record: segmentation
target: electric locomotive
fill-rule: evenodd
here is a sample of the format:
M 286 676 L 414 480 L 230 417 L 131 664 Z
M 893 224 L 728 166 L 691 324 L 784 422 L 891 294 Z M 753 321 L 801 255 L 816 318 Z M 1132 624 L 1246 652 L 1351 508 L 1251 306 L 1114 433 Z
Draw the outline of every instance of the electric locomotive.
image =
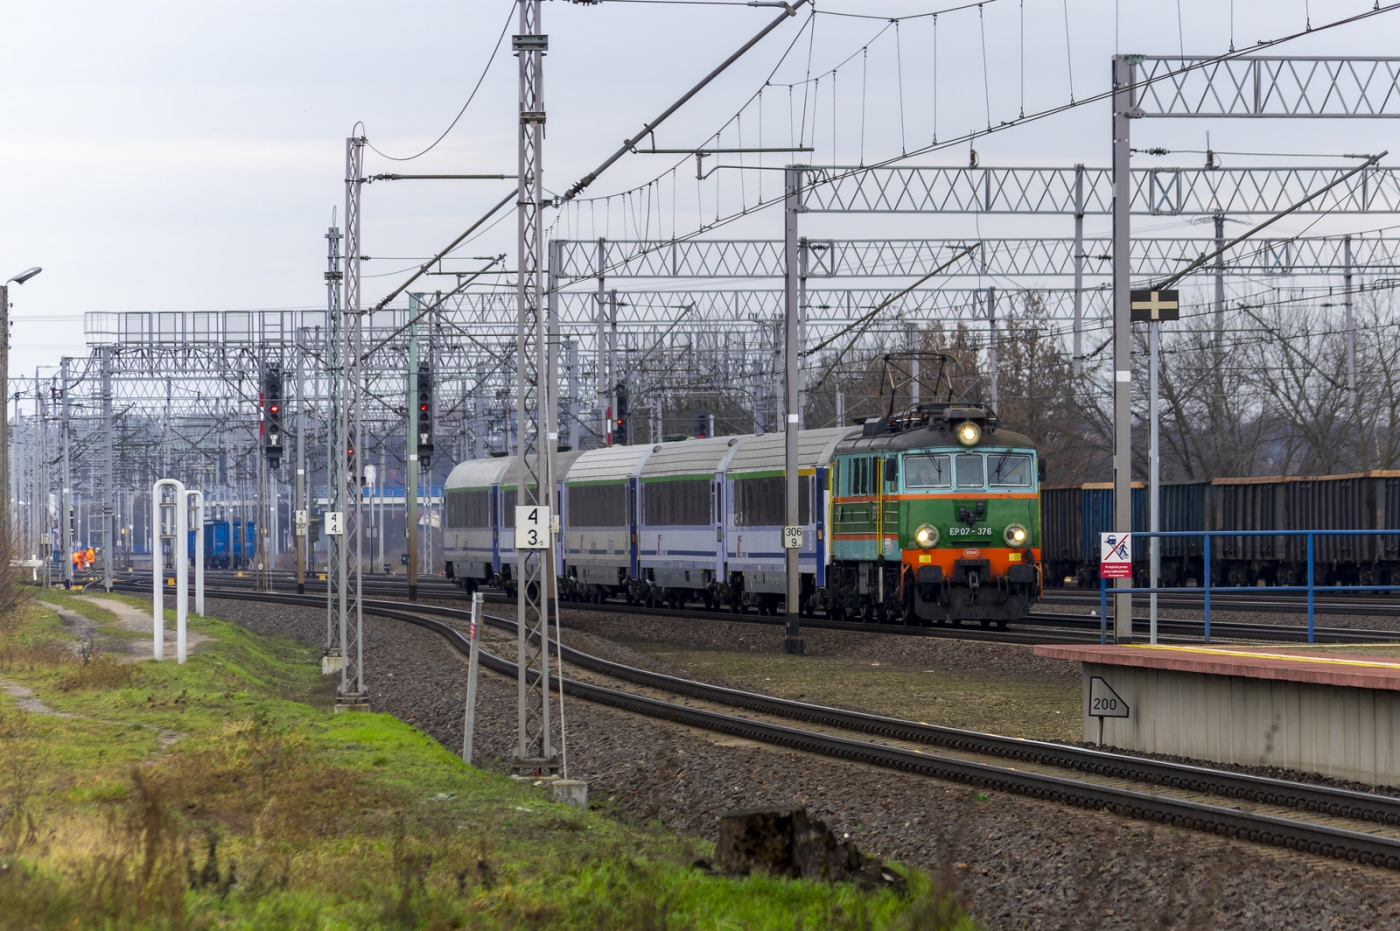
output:
M 1041 590 L 1038 484 L 1044 473 L 1030 438 L 999 428 L 995 414 L 985 408 L 953 403 L 925 403 L 893 416 L 866 421 L 860 434 L 837 445 L 832 483 L 831 563 L 826 577 L 829 608 L 834 617 L 959 624 L 966 619 L 1000 627 L 1026 616 Z

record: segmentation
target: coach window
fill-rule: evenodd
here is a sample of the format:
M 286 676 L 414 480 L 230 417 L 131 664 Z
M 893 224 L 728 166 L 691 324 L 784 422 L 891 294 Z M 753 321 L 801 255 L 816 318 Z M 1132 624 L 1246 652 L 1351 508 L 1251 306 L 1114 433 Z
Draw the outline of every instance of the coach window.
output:
M 981 454 L 958 454 L 955 458 L 956 484 L 961 489 L 980 488 L 984 487 L 984 461 Z

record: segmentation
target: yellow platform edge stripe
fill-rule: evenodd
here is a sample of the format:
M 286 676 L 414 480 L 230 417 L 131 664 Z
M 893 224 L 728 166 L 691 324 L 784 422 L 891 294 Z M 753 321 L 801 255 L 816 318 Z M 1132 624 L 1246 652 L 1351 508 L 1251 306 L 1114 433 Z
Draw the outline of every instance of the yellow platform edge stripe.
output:
M 1288 654 L 1263 653 L 1257 652 L 1205 647 L 1173 646 L 1142 644 L 1127 644 L 1130 646 L 1149 650 L 1194 653 L 1210 655 L 1280 660 L 1298 662 L 1394 669 L 1400 669 L 1400 660 L 1390 662 Z

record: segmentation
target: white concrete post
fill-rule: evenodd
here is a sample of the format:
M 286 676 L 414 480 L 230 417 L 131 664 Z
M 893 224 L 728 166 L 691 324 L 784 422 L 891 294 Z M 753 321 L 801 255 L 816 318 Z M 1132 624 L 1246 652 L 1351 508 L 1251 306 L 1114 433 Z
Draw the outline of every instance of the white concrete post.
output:
M 187 652 L 186 630 L 188 603 L 187 583 L 188 571 L 188 545 L 187 492 L 182 482 L 172 479 L 161 479 L 154 483 L 152 497 L 152 524 L 159 529 L 162 538 L 170 536 L 165 531 L 173 529 L 175 542 L 172 546 L 173 568 L 176 574 L 177 649 L 177 662 L 184 664 Z M 157 660 L 163 659 L 163 567 L 158 549 L 153 555 L 153 615 L 154 655 Z M 175 528 L 169 528 L 160 521 L 161 495 L 163 489 L 168 487 L 175 491 L 173 506 Z
M 193 511 L 195 536 L 194 551 L 195 573 L 195 613 L 200 616 L 205 614 L 204 597 L 204 534 L 205 512 L 204 496 L 201 490 L 188 490 L 186 495 L 189 506 Z
M 462 758 L 468 765 L 472 762 L 478 674 L 480 630 L 482 619 L 484 595 L 480 592 L 473 592 L 469 636 L 470 647 Z

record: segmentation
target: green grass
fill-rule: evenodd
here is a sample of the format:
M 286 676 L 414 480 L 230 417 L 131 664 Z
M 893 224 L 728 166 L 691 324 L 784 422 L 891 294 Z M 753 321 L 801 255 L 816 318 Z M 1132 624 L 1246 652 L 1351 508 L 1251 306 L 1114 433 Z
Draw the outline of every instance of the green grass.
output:
M 211 618 L 190 617 L 190 627 L 211 638 L 184 664 L 101 655 L 86 662 L 63 642 L 71 637 L 52 612 L 31 605 L 0 639 L 0 679 L 28 687 L 48 708 L 69 716 L 25 712 L 0 693 L 0 928 L 222 928 L 237 929 L 474 928 L 760 929 L 827 928 L 974 928 L 921 872 L 908 870 L 909 896 L 764 876 L 728 879 L 691 866 L 714 851 L 704 843 L 549 802 L 539 788 L 467 766 L 431 738 L 386 714 L 331 714 L 331 686 L 319 673 L 319 656 L 288 640 L 255 637 L 240 627 Z M 112 613 L 60 592 L 41 596 L 94 620 L 105 635 L 115 627 Z

